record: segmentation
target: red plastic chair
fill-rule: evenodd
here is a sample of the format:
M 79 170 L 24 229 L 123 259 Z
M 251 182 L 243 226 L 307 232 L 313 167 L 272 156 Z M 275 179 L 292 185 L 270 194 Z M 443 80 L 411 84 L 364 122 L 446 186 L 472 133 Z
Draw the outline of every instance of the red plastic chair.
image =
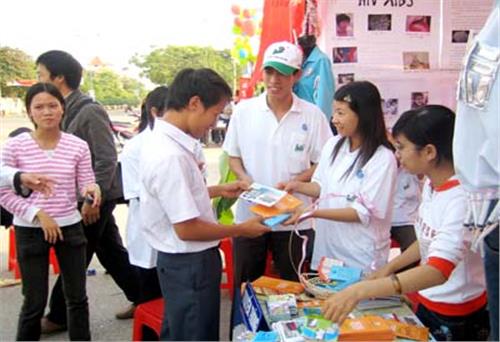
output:
M 159 337 L 160 335 L 164 311 L 164 302 L 163 298 L 159 298 L 139 305 L 137 307 L 134 314 L 133 330 L 132 341 L 142 341 L 144 333 L 144 327 L 147 327 L 154 331 Z
M 280 278 L 280 277 L 275 267 L 274 266 L 273 260 L 272 253 L 269 249 L 267 252 L 266 263 L 266 265 L 264 275 L 270 277 L 276 278 Z
M 8 266 L 8 270 L 13 272 L 15 279 L 20 279 L 21 277 L 19 266 L 17 260 L 16 246 L 15 237 L 15 232 L 13 226 L 9 230 L 9 249 Z M 54 248 L 51 248 L 49 254 L 49 263 L 52 267 L 55 274 L 60 274 L 60 269 L 55 252 Z
M 224 266 L 222 272 L 226 274 L 226 281 L 221 283 L 220 289 L 228 289 L 232 300 L 234 292 L 233 267 L 233 260 L 232 241 L 230 238 L 226 238 L 221 241 L 219 249 L 223 251 L 224 257 Z

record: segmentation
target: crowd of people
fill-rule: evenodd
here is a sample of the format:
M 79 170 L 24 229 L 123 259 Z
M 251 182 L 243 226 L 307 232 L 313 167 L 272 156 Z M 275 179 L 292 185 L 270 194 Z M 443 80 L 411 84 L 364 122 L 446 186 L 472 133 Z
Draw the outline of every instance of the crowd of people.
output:
M 79 90 L 82 66 L 67 52 L 51 50 L 37 58 L 38 81 L 26 94 L 26 110 L 35 130 L 9 139 L 3 147 L 1 205 L 13 214 L 24 301 L 21 309 L 16 339 L 37 341 L 41 334 L 68 329 L 70 340 L 91 339 L 85 270 L 95 254 L 131 303 L 117 318 L 131 318 L 138 304 L 160 297 L 166 299 L 160 340 L 219 340 L 221 260 L 218 248 L 221 238 L 233 238 L 235 299 L 233 303 L 232 324 L 238 323 L 238 295 L 242 282 L 255 280 L 264 274 L 268 249 L 281 278 L 297 281 L 299 260 L 309 257 L 311 270 L 317 270 L 321 257 L 333 258 L 363 270 L 365 279 L 331 296 L 322 307 L 324 317 L 340 324 L 361 299 L 417 292 L 420 305 L 416 314 L 437 340 L 480 340 L 488 338 L 490 327 L 487 304 L 491 313 L 497 303 L 488 302 L 483 264 L 480 254 L 470 249 L 474 232 L 464 227 L 467 213 L 467 196 L 456 175 L 453 154 L 455 114 L 443 105 L 423 105 L 403 113 L 390 132 L 386 131 L 379 90 L 370 81 L 353 81 L 334 91 L 333 78 L 327 82 L 332 95 L 329 114 L 315 103 L 317 90 L 310 100 L 294 94 L 294 86 L 301 82 L 303 68 L 309 56 L 320 56 L 311 40 L 305 57 L 302 49 L 288 42 L 274 42 L 265 51 L 262 72 L 265 91 L 259 96 L 239 102 L 233 111 L 222 146 L 237 181 L 207 187 L 205 162 L 200 141 L 213 126 L 232 99 L 232 90 L 219 74 L 210 69 L 183 69 L 168 87 L 157 87 L 143 102 L 139 133 L 127 143 L 118 161 L 105 109 Z M 219 224 L 209 199 L 217 197 L 236 198 L 254 182 L 286 190 L 304 202 L 287 221 L 271 230 L 250 212 L 247 202 L 238 201 L 234 225 Z M 129 209 L 125 250 L 112 212 L 121 197 L 128 201 Z M 62 270 L 50 294 L 49 313 L 44 317 L 48 296 L 48 254 L 53 245 Z M 388 262 L 391 238 L 400 242 L 402 254 Z M 498 322 L 491 321 L 493 338 L 498 338 Z M 305 250 L 302 245 L 304 235 L 310 243 Z M 337 22 L 348 22 L 346 18 L 337 18 Z

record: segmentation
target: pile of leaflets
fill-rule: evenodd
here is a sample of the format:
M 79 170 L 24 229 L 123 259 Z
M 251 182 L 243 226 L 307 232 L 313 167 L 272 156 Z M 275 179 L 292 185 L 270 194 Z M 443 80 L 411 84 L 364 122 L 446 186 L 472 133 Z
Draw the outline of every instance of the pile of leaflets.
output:
M 366 316 L 350 319 L 346 319 L 340 328 L 340 332 L 341 340 L 346 341 L 391 341 L 395 339 L 395 334 L 385 319 L 381 317 L 372 315 L 374 316 Z
M 361 280 L 362 270 L 357 268 L 352 267 L 336 266 L 332 266 L 329 271 L 327 275 L 328 280 L 317 283 L 316 286 L 322 287 L 326 289 L 330 290 L 334 292 L 340 291 L 353 284 Z
M 274 322 L 282 320 L 290 320 L 298 315 L 298 311 L 296 299 L 293 294 L 285 294 L 281 295 L 268 295 L 266 302 L 270 320 Z
M 271 207 L 280 201 L 287 193 L 283 191 L 271 187 L 256 183 L 252 183 L 249 189 L 238 196 L 244 200 L 267 207 Z
M 268 219 L 263 222 L 270 227 L 273 227 L 284 222 L 292 215 L 289 214 L 304 203 L 302 201 L 284 191 L 271 187 L 257 183 L 253 183 L 250 187 L 251 188 L 240 195 L 240 198 L 254 204 L 250 209 L 254 213 L 266 219 Z
M 293 294 L 298 295 L 304 292 L 304 288 L 302 284 L 296 282 L 275 278 L 263 276 L 251 283 L 256 293 L 259 294 L 269 295 L 276 294 Z
M 338 326 L 330 321 L 318 316 L 304 316 L 293 320 L 276 322 L 272 326 L 275 331 L 279 334 L 281 341 L 286 342 L 300 342 L 308 340 L 317 341 L 336 341 L 339 335 Z

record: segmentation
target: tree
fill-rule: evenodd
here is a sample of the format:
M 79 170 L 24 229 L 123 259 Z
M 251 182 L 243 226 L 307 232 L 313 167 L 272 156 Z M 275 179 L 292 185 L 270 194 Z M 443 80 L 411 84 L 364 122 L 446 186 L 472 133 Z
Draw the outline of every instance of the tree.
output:
M 7 83 L 19 79 L 33 79 L 36 77 L 34 60 L 27 54 L 21 50 L 4 46 L 5 47 L 0 47 L 0 94 L 5 94 L 13 96 L 18 96 L 23 92 L 18 89 L 13 89 L 13 87 L 7 87 Z
M 170 84 L 178 72 L 186 67 L 197 68 L 207 67 L 217 71 L 231 86 L 233 83 L 235 70 L 238 77 L 241 73 L 240 69 L 235 66 L 232 61 L 229 50 L 216 50 L 210 47 L 182 46 L 166 46 L 168 47 L 155 49 L 146 55 L 140 56 L 136 54 L 132 58 L 130 62 L 142 69 L 141 76 L 147 77 L 154 83 L 159 85 L 164 84 Z M 238 69 L 234 70 L 233 67 Z
M 125 76 L 121 76 L 109 69 L 105 69 L 94 72 L 84 72 L 84 81 L 81 89 L 86 93 L 93 89 L 97 101 L 104 105 L 121 105 L 125 104 L 135 106 L 137 106 L 145 96 L 145 91 L 144 87 L 140 82 Z

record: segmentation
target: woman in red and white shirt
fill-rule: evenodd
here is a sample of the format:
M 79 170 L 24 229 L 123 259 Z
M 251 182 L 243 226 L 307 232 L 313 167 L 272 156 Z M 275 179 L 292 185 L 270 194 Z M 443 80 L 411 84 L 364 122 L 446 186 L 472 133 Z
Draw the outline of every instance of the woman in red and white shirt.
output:
M 403 168 L 414 174 L 423 174 L 428 178 L 425 183 L 415 226 L 417 240 L 405 252 L 377 271 L 371 274 L 367 280 L 360 282 L 330 297 L 323 306 L 324 316 L 332 320 L 342 322 L 360 300 L 380 296 L 399 294 L 418 291 L 420 305 L 417 311 L 417 315 L 425 326 L 429 327 L 431 334 L 438 340 L 483 340 L 487 339 L 489 329 L 483 268 L 480 255 L 470 250 L 471 232 L 463 226 L 466 213 L 466 196 L 456 177 L 453 165 L 452 144 L 455 114 L 447 108 L 439 105 L 429 105 L 404 113 L 393 128 L 393 134 L 396 141 L 397 155 Z M 420 266 L 398 273 L 402 269 L 420 259 Z
M 61 271 L 68 312 L 69 336 L 71 340 L 90 340 L 88 305 L 86 293 L 86 240 L 81 223 L 82 217 L 77 208 L 77 194 L 87 199 L 81 210 L 85 220 L 90 222 L 96 219 L 94 209 L 99 206 L 101 196 L 92 169 L 90 153 L 87 143 L 72 135 L 61 132 L 60 124 L 64 111 L 64 98 L 53 84 L 39 83 L 34 85 L 28 90 L 25 101 L 28 114 L 35 127 L 33 133 L 24 133 L 8 140 L 3 150 L 3 163 L 8 166 L 17 168 L 29 172 L 47 175 L 54 180 L 54 187 L 50 197 L 36 191 L 27 198 L 19 197 L 9 188 L 0 188 L 0 204 L 14 215 L 17 256 L 22 278 L 24 300 L 18 323 L 17 340 L 39 340 L 41 327 L 40 323 L 46 305 L 48 294 L 48 265 L 50 248 L 54 246 Z

